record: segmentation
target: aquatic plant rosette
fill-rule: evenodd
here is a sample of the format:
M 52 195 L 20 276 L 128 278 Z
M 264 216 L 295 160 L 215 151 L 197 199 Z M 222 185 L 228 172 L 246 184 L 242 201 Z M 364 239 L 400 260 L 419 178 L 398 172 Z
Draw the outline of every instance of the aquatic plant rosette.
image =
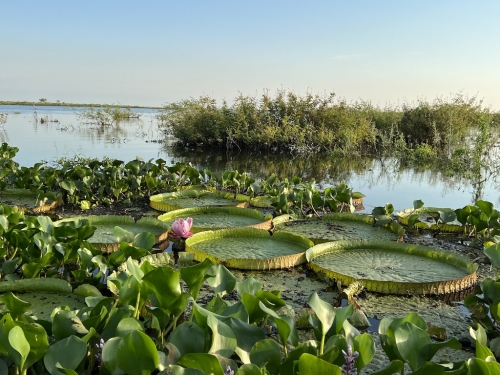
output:
M 196 207 L 172 211 L 161 215 L 157 218 L 171 226 L 178 219 L 189 217 L 193 219 L 193 225 L 191 229 L 191 233 L 198 233 L 202 231 L 224 229 L 238 227 L 251 227 L 269 230 L 272 224 L 270 218 L 268 218 L 259 211 L 254 209 L 234 207 Z
M 419 220 L 414 225 L 415 228 L 439 231 L 450 233 L 460 233 L 464 231 L 464 226 L 457 220 L 446 223 L 442 223 L 438 224 L 430 217 L 430 213 L 451 213 L 455 210 L 449 208 L 423 207 L 418 209 L 412 208 L 408 208 L 397 213 L 397 220 L 401 225 L 408 226 L 410 216 L 415 214 L 419 215 Z
M 372 216 L 360 214 L 342 213 L 333 213 L 324 215 L 319 218 L 315 217 L 300 219 L 291 215 L 282 215 L 273 219 L 273 224 L 275 231 L 284 230 L 299 234 L 311 239 L 316 244 L 332 241 L 366 239 L 395 241 L 404 234 L 404 229 L 398 223 L 394 222 L 381 226 L 375 226 L 376 222 Z
M 173 192 L 154 195 L 150 197 L 150 205 L 153 209 L 164 212 L 168 212 L 181 209 L 208 206 L 213 206 L 218 207 L 225 206 L 248 207 L 249 196 L 221 191 L 212 191 L 196 188 L 191 188 L 189 189 Z
M 165 223 L 155 218 L 148 217 L 144 217 L 136 221 L 131 216 L 113 215 L 102 215 L 100 216 L 85 216 L 68 218 L 57 221 L 55 224 L 71 221 L 84 220 L 88 220 L 89 224 L 96 227 L 94 234 L 88 241 L 95 247 L 106 253 L 111 253 L 118 250 L 120 246 L 116 234 L 121 231 L 114 229 L 117 227 L 125 231 L 130 232 L 136 235 L 143 232 L 148 232 L 154 235 L 156 244 L 165 241 L 168 236 L 168 231 L 170 227 Z
M 310 248 L 306 253 L 310 268 L 323 278 L 339 281 L 344 285 L 348 285 L 356 281 L 361 282 L 368 291 L 387 294 L 408 295 L 438 295 L 458 292 L 472 287 L 476 284 L 477 278 L 476 272 L 478 265 L 470 262 L 467 258 L 449 251 L 435 249 L 426 246 L 386 241 L 347 240 L 323 243 Z
M 186 251 L 194 254 L 194 260 L 201 262 L 208 258 L 214 262 L 222 264 L 229 268 L 260 270 L 265 270 L 287 268 L 306 263 L 305 251 L 314 245 L 308 238 L 292 233 L 283 231 L 272 235 L 267 230 L 252 228 L 236 228 L 216 231 L 208 231 L 196 234 L 186 240 Z

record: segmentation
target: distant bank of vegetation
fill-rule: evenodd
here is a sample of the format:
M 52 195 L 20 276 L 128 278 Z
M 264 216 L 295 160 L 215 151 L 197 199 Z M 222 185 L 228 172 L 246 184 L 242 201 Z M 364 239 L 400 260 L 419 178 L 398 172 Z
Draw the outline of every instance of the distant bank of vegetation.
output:
M 48 101 L 43 98 L 38 101 L 0 101 L 0 105 L 13 105 L 36 106 L 36 107 L 43 106 L 50 106 L 73 107 L 108 107 L 131 108 L 149 108 L 156 109 L 159 107 L 146 106 L 132 105 L 100 104 L 78 103 L 69 103 L 58 101 L 54 102 Z
M 219 105 L 214 98 L 189 99 L 165 105 L 157 116 L 163 127 L 168 128 L 182 145 L 208 147 L 244 148 L 263 151 L 300 153 L 307 152 L 329 152 L 348 155 L 381 155 L 408 154 L 408 150 L 420 157 L 446 156 L 452 157 L 455 152 L 466 153 L 478 142 L 487 143 L 500 124 L 500 114 L 485 108 L 480 100 L 459 94 L 449 99 L 438 98 L 431 102 L 420 100 L 416 103 L 381 108 L 366 101 L 348 102 L 332 93 L 324 96 L 308 94 L 301 96 L 285 91 L 278 91 L 274 97 L 266 93 L 260 97 L 237 96 L 231 104 L 225 101 Z

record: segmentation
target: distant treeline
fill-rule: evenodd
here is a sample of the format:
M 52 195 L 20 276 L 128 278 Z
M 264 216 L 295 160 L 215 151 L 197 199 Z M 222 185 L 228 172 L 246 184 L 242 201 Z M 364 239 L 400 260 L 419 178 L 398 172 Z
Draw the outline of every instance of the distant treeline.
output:
M 100 104 L 78 103 L 69 103 L 57 101 L 55 102 L 44 101 L 32 102 L 34 101 L 0 101 L 0 105 L 19 105 L 40 107 L 41 106 L 50 106 L 73 107 L 107 107 L 130 108 L 145 108 L 158 109 L 158 107 L 146 106 L 113 104 L 114 105 L 104 104 Z
M 395 107 L 381 108 L 365 101 L 349 103 L 333 94 L 299 96 L 291 92 L 278 91 L 274 97 L 264 93 L 261 97 L 237 96 L 232 104 L 224 101 L 219 105 L 214 98 L 202 97 L 165 105 L 158 115 L 163 127 L 168 128 L 181 144 L 190 146 L 240 148 L 281 152 L 331 152 L 352 155 L 390 153 L 397 149 L 403 152 L 422 148 L 425 152 L 452 154 L 457 148 L 465 149 L 469 148 L 474 129 L 480 128 L 485 135 L 500 124 L 500 114 L 482 106 L 482 102 L 474 97 L 470 98 L 460 93 L 449 99 L 438 98 L 431 102 L 420 100 L 414 104 L 405 104 Z

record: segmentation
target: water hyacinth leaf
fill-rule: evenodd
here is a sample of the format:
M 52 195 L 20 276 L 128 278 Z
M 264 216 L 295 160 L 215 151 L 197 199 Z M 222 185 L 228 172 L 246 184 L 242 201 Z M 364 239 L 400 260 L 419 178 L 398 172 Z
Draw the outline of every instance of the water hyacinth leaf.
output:
M 73 195 L 75 191 L 77 188 L 73 180 L 66 179 L 61 182 L 60 185 L 63 189 L 68 191 L 70 195 Z
M 300 356 L 305 353 L 309 353 L 309 354 L 317 356 L 319 349 L 319 343 L 314 340 L 307 340 L 309 341 L 302 342 L 289 353 L 288 356 L 280 367 L 279 371 L 280 375 L 294 374 L 294 366 L 295 366 L 294 362 L 299 360 Z M 338 348 L 336 352 L 338 353 Z
M 414 200 L 413 203 L 413 208 L 415 209 L 419 209 L 423 207 L 424 206 L 424 202 L 421 200 Z
M 241 361 L 246 364 L 250 363 L 250 352 L 253 346 L 258 342 L 265 339 L 265 335 L 262 329 L 254 325 L 249 324 L 239 319 L 229 318 L 228 324 L 231 328 L 237 340 L 237 347 L 235 350 L 236 354 L 239 356 Z
M 141 284 L 144 273 L 140 267 L 135 263 L 131 257 L 129 257 L 126 262 L 127 268 L 127 269 L 132 275 L 139 284 Z
M 105 344 L 102 351 L 102 360 L 107 370 L 113 375 L 119 375 L 126 373 L 118 367 L 117 362 L 117 355 L 118 345 L 121 341 L 121 337 L 114 337 L 107 340 Z
M 482 200 L 478 200 L 475 204 L 486 216 L 489 219 L 493 214 L 495 210 L 494 209 L 494 205 L 490 202 Z
M 113 229 L 113 233 L 117 241 L 121 243 L 121 242 L 132 243 L 135 237 L 135 233 L 130 231 L 126 230 L 119 226 L 115 226 Z
M 308 353 L 305 353 L 300 356 L 299 361 L 299 371 L 301 375 L 315 375 L 319 374 L 340 375 L 342 374 L 341 368 L 337 366 L 327 362 L 315 356 Z
M 186 368 L 176 365 L 171 365 L 169 374 L 172 375 L 204 375 L 206 374 L 202 371 L 198 369 L 192 368 Z
M 262 289 L 263 284 L 259 281 L 251 277 L 239 282 L 236 283 L 236 290 L 238 294 L 240 297 L 245 293 L 255 296 L 256 293 Z
M 161 307 L 168 309 L 182 293 L 180 281 L 180 272 L 170 267 L 159 267 L 147 273 L 143 277 L 143 281 L 148 283 L 149 287 L 154 291 Z
M 14 326 L 8 333 L 8 340 L 11 347 L 9 350 L 9 355 L 19 369 L 21 373 L 24 373 L 26 369 L 25 363 L 28 356 L 30 352 L 30 346 L 25 336 L 22 328 L 18 326 Z
M 295 328 L 295 326 L 292 327 L 286 320 L 281 318 L 276 312 L 268 308 L 261 302 L 259 302 L 259 306 L 264 312 L 272 317 L 273 322 L 276 326 L 282 345 L 286 351 L 286 345 L 292 332 L 292 328 Z M 295 333 L 295 339 L 297 336 Z M 295 344 L 299 344 L 296 341 Z
M 178 364 L 186 367 L 190 369 L 196 369 L 202 371 L 203 374 L 224 375 L 224 372 L 216 356 L 206 353 L 190 353 L 182 356 L 177 362 Z
M 22 300 L 16 297 L 13 293 L 9 291 L 2 295 L 0 298 L 7 308 L 14 319 L 17 319 L 21 315 L 25 313 L 30 308 L 32 304 L 28 302 Z
M 144 328 L 140 321 L 136 319 L 132 318 L 128 317 L 130 318 L 125 318 L 121 320 L 118 324 L 116 328 L 116 335 L 120 337 L 124 337 L 125 336 L 131 332 L 140 331 L 144 331 Z
M 57 340 L 61 340 L 76 335 L 74 336 L 82 337 L 89 333 L 89 332 L 80 319 L 75 313 L 74 311 L 60 310 L 54 314 L 53 318 L 52 329 L 52 333 Z
M 45 354 L 49 346 L 48 337 L 47 333 L 41 324 L 35 323 L 16 322 L 16 325 L 23 329 L 22 330 L 26 339 L 29 344 L 29 353 L 27 356 L 25 363 L 25 368 L 28 368 L 40 360 Z
M 363 334 L 356 336 L 353 341 L 353 351 L 359 352 L 359 355 L 355 362 L 355 367 L 359 372 L 371 362 L 375 354 L 375 343 L 372 337 L 367 333 L 363 333 Z
M 249 363 L 243 365 L 239 367 L 235 374 L 236 375 L 264 375 L 266 374 L 265 370 L 262 369 L 254 364 Z M 292 375 L 292 372 L 288 373 Z
M 155 243 L 156 242 L 155 237 L 152 233 L 147 232 L 144 232 L 137 234 L 133 240 L 133 245 L 145 249 L 151 249 Z
M 212 344 L 209 353 L 214 354 L 220 355 L 229 358 L 233 354 L 237 346 L 237 340 L 234 334 L 229 326 L 216 318 L 212 315 L 209 315 L 207 319 L 207 324 L 210 328 L 212 332 Z
M 411 323 L 405 322 L 394 330 L 394 337 L 399 354 L 404 361 L 409 364 L 410 368 L 415 371 L 427 361 L 433 358 L 429 358 L 431 341 L 426 331 L 419 328 Z
M 44 365 L 51 375 L 58 375 L 62 374 L 57 367 L 57 363 L 63 368 L 75 370 L 83 359 L 84 359 L 87 353 L 87 344 L 81 339 L 75 336 L 70 336 L 62 340 L 56 342 L 49 347 L 44 357 Z
M 14 260 L 9 260 L 4 262 L 2 265 L 2 272 L 4 275 L 11 274 L 15 272 L 18 265 L 18 259 L 12 259 Z
M 207 270 L 207 274 L 213 276 L 207 279 L 207 283 L 211 286 L 215 294 L 222 296 L 233 291 L 236 285 L 236 278 L 225 266 L 221 265 L 213 265 Z
M 141 331 L 133 331 L 124 336 L 118 344 L 117 353 L 117 364 L 119 368 L 126 369 L 128 375 L 149 375 L 159 366 L 159 357 L 154 343 L 150 337 Z
M 489 258 L 491 262 L 496 268 L 500 268 L 500 243 L 495 244 L 488 247 L 484 250 L 484 254 Z
M 413 214 L 408 217 L 408 225 L 409 227 L 413 227 L 415 224 L 415 223 L 419 222 L 419 219 L 420 215 L 418 214 Z
M 202 353 L 206 351 L 206 340 L 205 335 L 203 331 L 199 326 L 192 322 L 184 322 L 178 326 L 172 332 L 169 337 L 168 341 L 176 347 L 181 356 L 190 353 Z M 186 336 L 190 338 L 189 340 L 186 340 Z
M 398 359 L 394 360 L 392 360 L 386 367 L 378 371 L 372 373 L 372 375 L 392 375 L 402 373 L 404 366 L 404 362 Z
M 199 292 L 203 283 L 207 278 L 211 277 L 211 275 L 207 274 L 207 270 L 215 264 L 211 260 L 206 259 L 201 263 L 193 266 L 181 268 L 180 272 L 183 280 L 187 285 L 189 289 L 191 296 L 196 300 Z
M 327 333 L 332 326 L 334 322 L 336 313 L 334 307 L 328 303 L 320 299 L 316 292 L 313 292 L 309 298 L 308 303 L 315 312 L 317 317 L 321 323 L 321 328 L 320 326 L 322 336 L 326 336 Z
M 264 367 L 272 374 L 278 373 L 281 362 L 281 354 L 280 347 L 277 342 L 271 339 L 265 339 L 256 343 L 252 348 L 250 352 L 250 359 L 252 363 L 260 367 Z
M 259 298 L 247 293 L 245 293 L 240 296 L 242 304 L 244 305 L 248 313 L 249 319 L 248 317 L 249 323 L 255 323 L 265 318 L 266 314 L 259 306 L 260 300 Z
M 443 212 L 439 212 L 439 219 L 445 224 L 450 223 L 456 220 L 456 213 L 453 211 L 447 211 Z

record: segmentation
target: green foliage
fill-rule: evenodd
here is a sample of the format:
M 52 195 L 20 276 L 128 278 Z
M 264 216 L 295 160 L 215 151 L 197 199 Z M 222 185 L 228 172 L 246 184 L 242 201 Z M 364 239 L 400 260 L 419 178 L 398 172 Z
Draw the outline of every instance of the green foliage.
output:
M 126 119 L 139 117 L 140 115 L 133 112 L 128 108 L 123 108 L 119 106 L 111 106 L 107 105 L 103 107 L 97 107 L 91 106 L 83 109 L 76 114 L 80 121 L 86 123 L 94 124 L 103 126 L 106 125 L 117 125 L 122 121 Z

